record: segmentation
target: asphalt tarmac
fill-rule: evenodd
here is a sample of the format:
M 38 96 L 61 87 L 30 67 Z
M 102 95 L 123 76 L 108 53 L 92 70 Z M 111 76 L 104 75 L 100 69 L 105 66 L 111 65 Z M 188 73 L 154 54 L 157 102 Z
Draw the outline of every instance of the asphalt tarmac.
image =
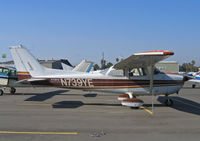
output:
M 148 96 L 140 97 L 145 103 L 144 107 L 137 109 L 132 109 L 128 107 L 123 107 L 117 99 L 118 95 L 106 93 L 85 92 L 74 90 L 68 90 L 56 88 L 17 88 L 17 93 L 14 95 L 7 94 L 0 97 L 0 141 L 54 141 L 52 140 L 61 141 L 91 141 L 95 140 L 118 141 L 154 141 L 158 140 L 173 141 L 200 141 L 200 88 L 193 89 L 188 87 L 182 89 L 178 95 L 170 95 L 174 102 L 173 107 L 166 107 L 164 104 L 164 96 L 154 97 L 154 112 L 151 113 L 152 109 L 151 108 L 152 97 Z

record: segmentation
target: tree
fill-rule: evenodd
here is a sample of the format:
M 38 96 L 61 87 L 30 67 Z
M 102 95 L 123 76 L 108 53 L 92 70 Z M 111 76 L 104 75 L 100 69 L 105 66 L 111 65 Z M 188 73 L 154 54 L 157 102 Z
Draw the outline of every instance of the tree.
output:
M 107 63 L 105 68 L 109 68 L 114 65 L 110 62 Z
M 189 63 L 183 63 L 183 64 L 179 66 L 179 70 L 185 72 L 194 72 L 198 71 L 198 67 L 195 66 L 195 61 L 193 60 Z
M 94 71 L 101 69 L 100 68 L 98 64 L 95 64 L 94 67 Z
M 195 61 L 193 59 L 192 62 L 191 62 L 193 66 L 195 65 Z
M 116 58 L 116 62 L 119 62 L 119 58 Z
M 106 67 L 106 60 L 102 59 L 101 62 L 101 69 L 105 69 Z

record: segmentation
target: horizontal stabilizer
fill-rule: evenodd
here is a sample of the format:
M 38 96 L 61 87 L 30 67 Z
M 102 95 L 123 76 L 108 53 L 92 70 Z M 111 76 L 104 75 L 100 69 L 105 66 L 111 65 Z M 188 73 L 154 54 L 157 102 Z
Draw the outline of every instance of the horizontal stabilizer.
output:
M 200 80 L 192 79 L 188 81 L 191 82 L 200 83 Z
M 25 79 L 15 82 L 18 83 L 31 82 L 35 82 L 44 81 L 48 81 L 45 79 L 36 79 L 30 78 L 32 79 Z

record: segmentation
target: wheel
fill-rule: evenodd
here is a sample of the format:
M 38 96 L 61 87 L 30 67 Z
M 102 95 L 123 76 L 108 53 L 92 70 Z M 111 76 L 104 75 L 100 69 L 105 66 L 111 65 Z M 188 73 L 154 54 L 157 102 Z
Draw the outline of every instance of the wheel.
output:
M 10 92 L 11 94 L 15 94 L 16 90 L 14 87 L 11 87 Z
M 168 106 L 172 106 L 173 104 L 173 100 L 171 99 L 166 99 L 165 101 L 165 105 Z
M 192 88 L 195 88 L 197 86 L 194 84 L 193 83 Z
M 4 93 L 4 91 L 0 89 L 0 95 L 1 97 Z

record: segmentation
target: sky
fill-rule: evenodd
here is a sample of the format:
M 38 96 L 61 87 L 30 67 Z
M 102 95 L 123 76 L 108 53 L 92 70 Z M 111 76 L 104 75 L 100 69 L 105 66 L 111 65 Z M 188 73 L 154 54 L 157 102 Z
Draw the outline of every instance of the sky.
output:
M 21 44 L 25 46 L 36 58 L 45 59 L 67 59 L 75 66 L 84 59 L 99 63 L 102 57 L 103 51 L 106 60 L 115 63 L 115 58 L 125 58 L 134 53 L 156 50 L 167 50 L 174 51 L 175 55 L 167 60 L 177 61 L 181 64 L 195 59 L 197 65 L 200 65 L 200 0 L 0 0 L 0 55 L 7 53 L 7 61 L 12 59 L 9 51 L 9 47 Z

